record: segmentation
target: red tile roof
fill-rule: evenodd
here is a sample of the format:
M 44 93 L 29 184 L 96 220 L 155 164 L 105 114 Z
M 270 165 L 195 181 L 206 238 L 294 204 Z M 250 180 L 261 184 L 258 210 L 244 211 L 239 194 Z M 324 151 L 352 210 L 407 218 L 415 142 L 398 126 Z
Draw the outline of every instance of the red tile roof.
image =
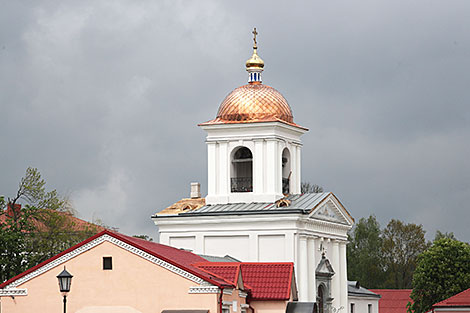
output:
M 216 275 L 225 279 L 233 283 L 233 284 L 237 284 L 240 271 L 240 263 L 219 262 L 205 262 L 203 263 L 194 264 L 198 267 L 212 273 L 216 274 Z
M 433 310 L 434 308 L 443 307 L 470 307 L 470 289 L 467 289 L 449 298 L 437 303 L 432 306 Z
M 375 293 L 381 295 L 381 299 L 379 301 L 379 313 L 407 313 L 407 304 L 412 301 L 410 297 L 410 292 L 411 294 L 412 289 L 371 289 L 369 290 Z
M 232 263 L 222 262 L 218 263 L 206 262 L 197 264 L 197 266 L 222 277 L 234 283 L 235 283 L 238 276 L 238 271 L 241 270 L 243 283 L 251 290 L 251 300 L 286 300 L 290 299 L 293 279 L 293 263 Z
M 188 251 L 183 250 L 164 245 L 125 235 L 107 230 L 101 232 L 74 246 L 43 262 L 35 266 L 5 282 L 0 284 L 0 288 L 3 288 L 16 280 L 62 256 L 104 235 L 108 235 L 122 241 L 163 260 L 192 274 L 217 286 L 221 286 L 234 287 L 232 283 L 223 279 L 216 277 L 197 267 L 191 264 L 207 261 L 199 256 Z

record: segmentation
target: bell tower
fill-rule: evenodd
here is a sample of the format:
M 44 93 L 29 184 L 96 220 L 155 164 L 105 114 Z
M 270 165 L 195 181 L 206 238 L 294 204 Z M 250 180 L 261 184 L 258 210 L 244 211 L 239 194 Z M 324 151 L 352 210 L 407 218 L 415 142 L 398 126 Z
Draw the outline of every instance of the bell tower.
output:
M 206 204 L 251 203 L 256 202 L 274 202 L 288 194 L 300 194 L 301 174 L 301 135 L 309 130 L 294 123 L 291 109 L 286 99 L 275 89 L 262 83 L 261 75 L 264 69 L 264 61 L 259 57 L 256 37 L 258 33 L 255 28 L 253 32 L 254 36 L 253 54 L 246 62 L 246 69 L 249 75 L 247 84 L 233 90 L 224 100 L 220 106 L 216 118 L 212 120 L 198 125 L 207 132 L 206 142 L 208 149 L 208 194 L 206 198 Z

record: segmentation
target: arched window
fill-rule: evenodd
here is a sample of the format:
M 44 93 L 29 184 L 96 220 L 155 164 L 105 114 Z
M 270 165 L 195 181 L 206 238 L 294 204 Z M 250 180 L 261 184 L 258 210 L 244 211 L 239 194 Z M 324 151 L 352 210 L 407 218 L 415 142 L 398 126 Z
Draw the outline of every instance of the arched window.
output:
M 231 192 L 253 192 L 253 158 L 252 153 L 249 148 L 244 147 L 240 147 L 235 150 L 232 154 L 231 179 Z
M 325 304 L 324 289 L 324 285 L 322 284 L 320 285 L 319 285 L 317 294 L 318 312 L 320 313 L 324 313 L 325 311 Z
M 290 154 L 289 149 L 285 148 L 282 153 L 282 190 L 283 194 L 289 194 L 290 190 L 290 179 L 292 171 L 291 170 L 291 165 Z

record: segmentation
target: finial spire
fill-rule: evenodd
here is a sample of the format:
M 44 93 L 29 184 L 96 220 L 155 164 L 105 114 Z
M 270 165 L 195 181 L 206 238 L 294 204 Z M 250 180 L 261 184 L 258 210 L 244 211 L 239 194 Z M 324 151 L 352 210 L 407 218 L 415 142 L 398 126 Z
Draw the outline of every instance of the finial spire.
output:
M 264 63 L 262 59 L 258 56 L 257 51 L 257 37 L 258 33 L 255 27 L 252 32 L 253 36 L 254 45 L 253 46 L 253 54 L 250 59 L 246 61 L 246 69 L 249 73 L 249 82 L 250 84 L 261 83 L 261 71 L 262 73 L 264 67 Z
M 253 36 L 254 44 L 253 48 L 256 49 L 257 49 L 257 44 L 256 37 L 258 34 L 257 30 L 256 32 L 256 27 L 255 27 L 252 33 L 253 33 L 254 37 Z

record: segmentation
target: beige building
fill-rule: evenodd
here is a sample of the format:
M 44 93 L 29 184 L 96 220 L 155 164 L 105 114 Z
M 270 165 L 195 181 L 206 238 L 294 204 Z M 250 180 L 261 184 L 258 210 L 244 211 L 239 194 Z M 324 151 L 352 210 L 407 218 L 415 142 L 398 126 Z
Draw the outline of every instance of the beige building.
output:
M 273 263 L 257 264 L 256 273 L 263 272 L 264 280 L 260 283 L 250 266 L 246 267 L 245 277 L 242 276 L 243 271 L 238 271 L 236 276 L 226 276 L 225 264 L 218 265 L 190 252 L 105 230 L 98 234 L 11 279 L 0 285 L 0 312 L 14 313 L 35 312 L 62 312 L 62 297 L 59 291 L 57 276 L 64 268 L 73 275 L 71 289 L 67 296 L 67 312 L 82 313 L 239 313 L 280 313 L 285 311 L 285 302 L 296 298 L 292 263 L 283 263 L 283 271 L 286 275 L 282 286 L 276 285 L 274 279 L 278 280 L 279 271 L 272 272 Z M 281 294 L 274 292 L 270 286 L 284 288 Z M 231 268 L 244 268 L 240 263 L 229 263 Z M 244 285 L 246 280 L 252 282 L 253 286 Z M 208 264 L 215 264 L 216 268 L 212 269 Z M 258 295 L 262 295 L 264 299 L 257 299 Z

